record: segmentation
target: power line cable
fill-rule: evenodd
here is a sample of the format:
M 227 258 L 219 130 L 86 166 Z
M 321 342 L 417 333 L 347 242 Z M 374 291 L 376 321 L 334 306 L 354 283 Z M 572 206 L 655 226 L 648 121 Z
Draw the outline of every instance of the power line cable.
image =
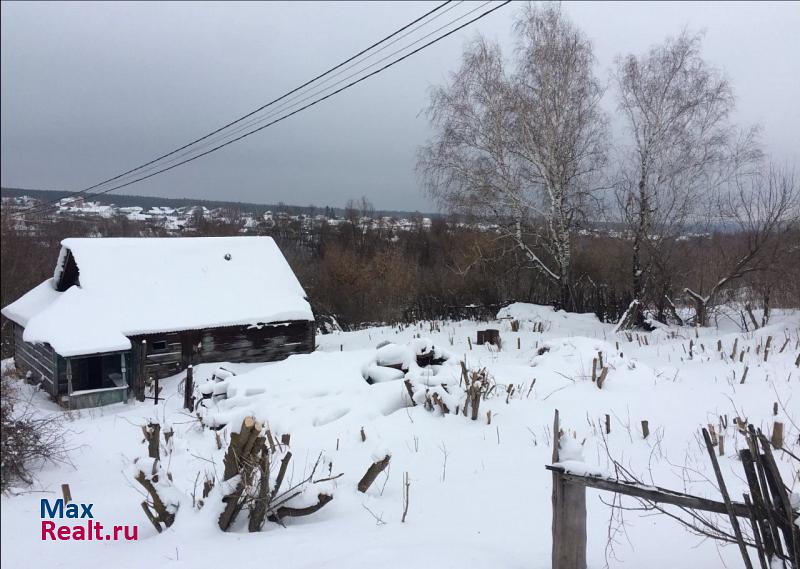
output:
M 179 154 L 174 155 L 167 160 L 158 164 L 159 160 L 154 160 L 146 167 L 141 167 L 141 173 L 151 172 L 170 163 L 174 163 L 200 149 L 208 147 L 246 130 L 255 125 L 260 124 L 318 95 L 335 87 L 392 57 L 404 51 L 445 28 L 473 13 L 491 2 L 487 1 L 475 8 L 409 44 L 397 50 L 375 62 L 354 72 L 333 84 L 307 94 L 298 92 L 292 97 L 284 101 L 266 115 L 259 117 L 252 117 L 229 132 L 220 132 L 204 141 L 202 145 L 189 148 Z M 369 55 L 366 59 L 373 57 L 401 39 L 433 21 L 462 2 L 456 2 L 455 5 L 442 12 L 401 37 Z M 327 83 L 347 70 L 365 61 L 363 60 L 343 69 L 321 82 L 317 87 Z M 81 194 L 87 195 L 88 190 L 83 190 L 75 194 L 71 194 L 67 197 L 79 198 Z M 42 209 L 48 209 L 48 205 L 38 207 Z M 66 198 L 62 198 L 50 203 L 56 203 Z M 118 176 L 123 179 L 125 174 Z
M 198 159 L 263 130 L 338 94 L 378 74 L 453 34 L 509 4 L 511 0 L 506 0 L 451 30 L 437 37 L 421 46 L 372 72 L 349 83 L 340 88 L 282 116 L 248 132 L 216 146 L 199 154 L 130 181 L 116 185 L 108 189 L 91 194 L 95 196 L 103 195 L 145 180 Z M 113 179 L 118 179 L 121 175 Z
M 450 4 L 454 0 L 447 0 L 427 12 L 347 59 L 300 85 L 254 110 L 180 147 L 136 167 L 76 192 L 71 192 L 56 200 L 51 201 L 50 204 L 54 204 L 65 198 L 72 196 L 77 197 L 81 194 L 140 170 L 163 159 L 173 155 L 214 135 L 228 128 L 285 99 L 353 61 L 423 20 Z
M 489 0 L 475 8 L 432 31 L 411 43 L 395 51 L 375 62 L 354 72 L 333 84 L 309 93 L 311 94 L 298 93 L 292 98 L 282 103 L 262 117 L 253 117 L 229 132 L 225 132 L 208 139 L 199 148 L 207 148 L 241 132 L 255 125 L 260 124 L 312 98 L 339 85 L 369 69 L 374 67 L 437 33 L 443 29 L 479 10 L 492 2 Z M 198 147 L 194 147 L 172 157 L 167 161 L 144 168 L 142 173 L 150 172 L 154 170 L 176 162 L 198 150 Z M 341 72 L 323 81 L 325 83 L 338 76 Z M 381 49 L 368 57 L 371 57 L 386 48 Z

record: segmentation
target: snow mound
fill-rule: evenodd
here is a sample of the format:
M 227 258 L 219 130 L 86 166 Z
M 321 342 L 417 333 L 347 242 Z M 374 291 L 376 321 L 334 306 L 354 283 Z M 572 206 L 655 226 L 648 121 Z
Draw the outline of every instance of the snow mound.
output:
M 245 416 L 252 416 L 270 426 L 274 432 L 292 432 L 299 427 L 314 427 L 327 425 L 349 415 L 356 422 L 356 417 L 373 418 L 400 405 L 399 394 L 372 390 L 362 377 L 363 362 L 374 355 L 372 350 L 330 353 L 318 352 L 290 357 L 282 361 L 268 364 L 240 375 L 210 381 L 214 387 L 210 388 L 205 384 L 197 385 L 197 391 L 202 398 L 197 411 L 208 426 L 239 425 Z
M 594 313 L 573 313 L 555 309 L 551 306 L 540 305 L 528 303 L 515 302 L 499 310 L 496 318 L 500 320 L 507 319 L 523 322 L 539 322 L 555 324 L 562 328 L 570 329 L 572 327 L 585 328 L 590 327 L 596 330 L 599 321 Z
M 208 381 L 198 383 L 195 388 L 199 414 L 204 423 L 211 427 L 230 426 L 237 429 L 246 416 L 252 416 L 266 424 L 276 433 L 293 433 L 299 429 L 318 428 L 334 425 L 336 429 L 357 428 L 376 418 L 390 414 L 408 405 L 407 391 L 399 380 L 408 379 L 427 384 L 434 378 L 440 383 L 447 381 L 439 378 L 441 369 L 445 366 L 453 369 L 448 378 L 458 378 L 458 363 L 449 353 L 436 347 L 429 339 L 414 339 L 406 345 L 388 344 L 378 349 L 294 355 L 283 361 L 270 363 L 239 375 L 216 372 Z M 438 364 L 421 366 L 418 361 L 432 361 Z M 388 363 L 405 368 L 386 367 Z

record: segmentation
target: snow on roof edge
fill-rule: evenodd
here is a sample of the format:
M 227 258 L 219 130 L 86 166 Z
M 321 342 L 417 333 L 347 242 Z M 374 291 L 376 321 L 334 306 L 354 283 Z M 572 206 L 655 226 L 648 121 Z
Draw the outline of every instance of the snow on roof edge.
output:
M 0 310 L 0 314 L 21 326 L 26 327 L 30 319 L 56 299 L 60 293 L 55 290 L 52 277 L 44 281 L 27 292 L 23 295 Z

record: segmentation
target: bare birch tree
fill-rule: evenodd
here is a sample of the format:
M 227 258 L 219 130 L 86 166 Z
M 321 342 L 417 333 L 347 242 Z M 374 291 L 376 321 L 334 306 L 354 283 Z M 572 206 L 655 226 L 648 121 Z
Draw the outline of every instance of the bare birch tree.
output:
M 731 89 L 723 74 L 706 63 L 701 54 L 701 36 L 684 32 L 640 56 L 629 55 L 618 60 L 615 76 L 618 89 L 619 103 L 630 137 L 630 144 L 624 157 L 617 195 L 623 217 L 632 236 L 631 289 L 638 313 L 630 322 L 640 326 L 644 321 L 642 310 L 648 278 L 660 267 L 662 275 L 669 275 L 670 246 L 685 228 L 700 218 L 702 207 L 716 186 L 730 174 L 734 153 L 739 159 L 738 166 L 759 157 L 753 132 L 746 133 L 732 154 L 734 131 L 728 120 L 735 105 Z M 657 287 L 656 300 L 660 303 L 669 292 L 670 282 Z
M 443 208 L 494 219 L 501 226 L 501 236 L 523 255 L 529 265 L 559 287 L 561 307 L 570 308 L 571 260 L 571 232 L 584 215 L 605 160 L 607 124 L 598 104 L 604 91 L 593 73 L 594 58 L 591 44 L 554 4 L 542 8 L 527 6 L 514 25 L 518 43 L 515 74 L 507 73 L 500 47 L 479 37 L 465 48 L 461 66 L 446 85 L 433 90 L 427 113 L 435 129 L 435 137 L 419 151 L 418 169 L 429 192 Z
M 571 231 L 595 202 L 594 194 L 605 186 L 602 174 L 607 154 L 607 119 L 599 106 L 604 90 L 593 71 L 595 60 L 591 42 L 562 12 L 559 4 L 536 7 L 529 3 L 515 26 L 518 37 L 518 68 L 514 83 L 516 110 L 515 144 L 512 149 L 523 165 L 522 173 L 528 185 L 539 189 L 539 199 L 533 203 L 534 214 L 546 221 L 546 233 L 537 236 L 544 242 L 558 269 L 562 307 L 568 304 L 572 268 Z
M 789 268 L 782 266 L 791 253 L 799 248 L 798 231 L 800 227 L 800 192 L 794 171 L 788 167 L 780 168 L 771 166 L 764 171 L 736 176 L 716 193 L 716 201 L 721 230 L 731 234 L 731 239 L 717 239 L 712 253 L 713 261 L 702 268 L 711 273 L 709 285 L 695 289 L 688 287 L 684 291 L 695 302 L 696 324 L 703 327 L 708 323 L 709 308 L 713 307 L 720 293 L 735 282 L 749 275 L 759 273 L 786 273 Z

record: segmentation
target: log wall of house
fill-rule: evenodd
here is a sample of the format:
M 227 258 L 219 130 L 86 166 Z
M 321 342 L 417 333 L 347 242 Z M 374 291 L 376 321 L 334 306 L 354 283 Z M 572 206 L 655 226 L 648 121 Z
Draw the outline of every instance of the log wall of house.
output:
M 191 331 L 166 333 L 132 337 L 131 342 L 147 341 L 146 372 L 145 377 L 162 378 L 177 374 L 191 364 L 218 362 L 256 363 L 281 360 L 293 354 L 313 352 L 315 345 L 315 327 L 313 322 L 295 321 L 286 323 L 263 325 L 257 327 L 237 326 Z M 22 340 L 23 328 L 15 323 L 13 329 L 15 345 L 14 359 L 17 369 L 25 374 L 30 372 L 33 378 L 42 382 L 44 389 L 54 397 L 67 393 L 66 360 L 56 354 L 49 344 L 33 344 Z M 140 365 L 138 361 L 133 361 L 129 371 L 129 385 L 134 366 Z
M 254 326 L 236 326 L 131 337 L 132 342 L 147 341 L 146 378 L 164 378 L 180 372 L 190 364 L 217 362 L 254 363 L 281 360 L 293 354 L 313 352 L 315 345 L 315 329 L 314 322 L 295 321 L 291 322 Z M 159 342 L 165 342 L 163 349 L 155 349 Z M 134 362 L 133 366 L 138 366 L 139 362 Z
M 185 368 L 183 354 L 182 332 L 171 332 L 142 336 L 130 337 L 132 343 L 139 343 L 143 340 L 147 341 L 146 369 L 145 378 L 162 378 L 177 374 Z M 140 361 L 134 361 L 132 366 L 140 366 Z M 163 341 L 163 348 L 159 347 Z
M 297 321 L 281 324 L 262 325 L 261 327 L 229 327 L 204 330 L 200 335 L 200 350 L 194 356 L 194 362 L 201 363 L 223 361 L 246 363 L 274 361 L 284 359 L 290 355 L 311 352 L 314 348 L 314 322 Z
M 67 360 L 58 354 L 55 355 L 56 367 L 57 389 L 55 395 L 59 395 L 68 394 L 69 388 L 68 390 L 67 367 Z
M 17 369 L 25 374 L 30 373 L 34 379 L 42 381 L 43 388 L 53 396 L 57 396 L 55 380 L 56 372 L 56 355 L 50 344 L 35 344 L 23 341 L 23 328 L 14 322 L 14 361 Z

